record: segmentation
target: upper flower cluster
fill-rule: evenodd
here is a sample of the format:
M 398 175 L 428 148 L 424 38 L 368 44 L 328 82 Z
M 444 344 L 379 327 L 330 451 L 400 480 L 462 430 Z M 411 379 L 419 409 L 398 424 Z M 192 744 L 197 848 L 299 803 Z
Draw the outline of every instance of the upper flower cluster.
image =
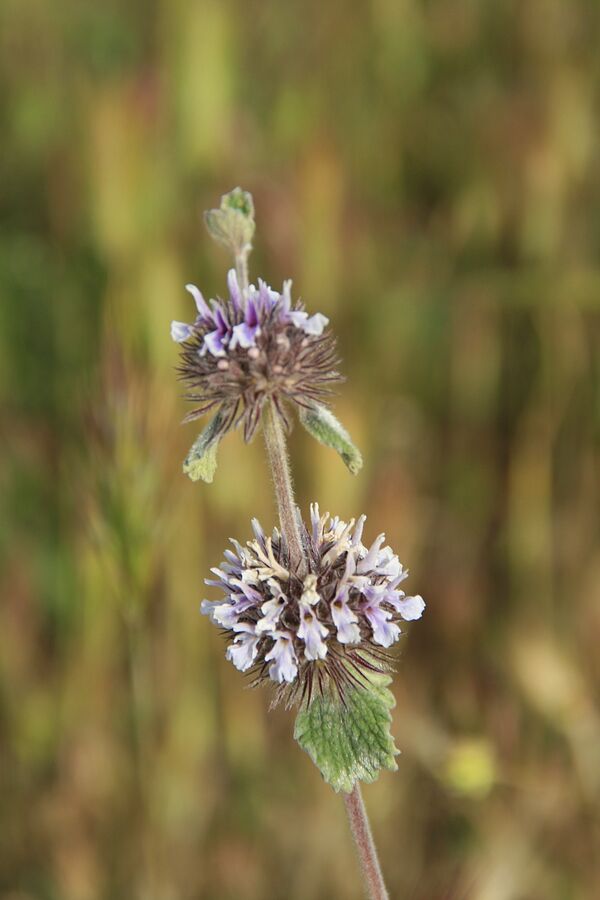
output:
M 265 400 L 271 398 L 284 421 L 288 423 L 282 400 L 287 399 L 307 408 L 329 395 L 329 383 L 340 379 L 336 370 L 335 343 L 332 336 L 323 332 L 329 320 L 320 313 L 309 315 L 300 303 L 292 304 L 290 280 L 285 282 L 281 293 L 273 290 L 262 280 L 242 291 L 233 268 L 228 274 L 229 300 L 205 300 L 198 287 L 191 284 L 185 286 L 196 302 L 197 316 L 193 323 L 171 322 L 171 337 L 182 346 L 180 374 L 192 389 L 188 398 L 200 404 L 185 418 L 194 419 L 215 408 L 221 410 L 217 432 L 223 433 L 243 421 L 245 438 L 249 440 L 257 427 Z
M 348 523 L 327 514 L 321 515 L 316 504 L 311 507 L 311 527 L 302 531 L 308 572 L 292 571 L 285 543 L 277 529 L 267 537 L 258 522 L 253 520 L 254 539 L 244 547 L 232 540 L 235 551 L 227 550 L 221 567 L 212 569 L 216 577 L 205 582 L 222 590 L 226 598 L 216 601 L 202 601 L 202 611 L 231 635 L 227 656 L 241 672 L 254 667 L 257 682 L 270 679 L 280 685 L 280 692 L 291 702 L 312 693 L 314 687 L 322 689 L 328 676 L 342 693 L 345 686 L 372 671 L 390 667 L 385 650 L 398 640 L 401 632 L 399 621 L 419 619 L 426 604 L 420 596 L 408 596 L 398 587 L 408 575 L 381 533 L 368 549 L 362 542 L 365 515 Z
M 310 316 L 303 308 L 292 309 L 291 292 L 291 280 L 284 281 L 282 294 L 271 289 L 262 279 L 258 279 L 259 286 L 250 285 L 245 297 L 239 286 L 235 269 L 228 271 L 229 303 L 212 299 L 208 305 L 199 288 L 189 283 L 186 288 L 194 298 L 198 313 L 195 322 L 191 324 L 173 321 L 171 325 L 171 338 L 177 342 L 187 341 L 197 330 L 203 334 L 201 356 L 208 352 L 216 357 L 223 357 L 238 346 L 246 350 L 257 347 L 256 341 L 261 332 L 261 321 L 273 313 L 279 324 L 290 324 L 307 334 L 320 336 L 329 319 L 320 313 Z

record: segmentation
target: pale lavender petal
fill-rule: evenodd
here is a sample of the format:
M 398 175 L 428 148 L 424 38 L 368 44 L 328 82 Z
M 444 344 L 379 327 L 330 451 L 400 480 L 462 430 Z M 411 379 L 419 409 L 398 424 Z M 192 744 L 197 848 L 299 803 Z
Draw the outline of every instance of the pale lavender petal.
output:
M 329 319 L 321 313 L 317 313 L 307 319 L 303 324 L 299 326 L 306 334 L 314 335 L 316 336 L 321 335 L 324 329 L 329 322 Z
M 400 563 L 400 570 L 396 576 L 391 580 L 389 586 L 391 589 L 395 589 L 398 585 L 408 577 L 409 573 L 407 569 L 405 569 Z
M 375 572 L 380 575 L 384 575 L 390 578 L 395 578 L 402 572 L 402 567 L 397 556 L 389 546 L 385 546 L 379 553 L 375 566 L 373 567 Z
M 355 548 L 351 547 L 347 554 L 346 563 L 344 573 L 342 580 L 344 585 L 348 580 L 355 575 L 356 569 L 356 553 Z
M 243 593 L 245 597 L 255 605 L 263 601 L 262 595 L 254 588 L 241 579 L 236 579 L 235 584 Z
M 254 599 L 250 599 L 242 595 L 232 595 L 230 602 L 225 602 L 214 608 L 212 615 L 212 621 L 227 629 L 234 629 L 238 624 L 239 616 L 247 610 L 256 606 Z
M 274 644 L 270 651 L 265 655 L 265 662 L 273 661 L 269 669 L 269 674 L 272 680 L 279 683 L 285 682 L 290 683 L 295 679 L 298 671 L 297 660 L 292 641 L 291 633 L 281 631 L 274 634 Z
M 256 306 L 253 300 L 249 299 L 246 307 L 245 316 L 245 322 L 249 327 L 254 328 L 258 325 L 259 320 Z
M 202 600 L 200 610 L 203 615 L 208 615 L 210 619 L 213 623 L 215 622 L 214 617 L 214 611 L 218 606 L 222 605 L 222 601 L 214 601 Z
M 312 536 L 315 543 L 318 542 L 321 532 L 320 511 L 318 503 L 315 502 L 310 505 L 310 512 L 312 528 Z
M 400 634 L 400 628 L 394 623 L 389 621 L 393 613 L 382 609 L 376 605 L 372 604 L 364 607 L 364 613 L 371 626 L 373 634 L 373 640 L 377 643 L 386 648 L 392 645 L 398 638 Z
M 331 613 L 334 624 L 336 626 L 337 636 L 340 643 L 360 643 L 360 630 L 357 624 L 358 620 L 357 616 L 348 606 L 345 598 L 338 596 L 333 602 L 331 608 Z
M 173 341 L 180 343 L 186 341 L 193 333 L 193 328 L 188 324 L 177 321 L 172 321 L 170 334 Z
M 352 543 L 354 547 L 361 545 L 361 541 L 365 522 L 366 522 L 366 515 L 362 514 L 357 521 L 356 525 L 353 532 Z
M 226 658 L 232 662 L 237 669 L 243 672 L 251 667 L 257 655 L 258 645 L 260 637 L 255 634 L 253 626 L 247 623 L 241 623 L 237 630 L 239 630 L 235 637 L 233 643 L 228 646 L 226 653 Z
M 301 610 L 307 609 L 307 610 L 319 603 L 321 598 L 317 590 L 317 577 L 311 573 L 305 577 L 303 585 L 303 591 L 299 601 L 299 603 Z
M 222 357 L 226 355 L 225 347 L 223 346 L 222 335 L 217 329 L 205 335 L 204 340 L 204 345 L 213 356 L 218 357 Z
M 291 294 L 292 280 L 289 279 L 283 282 L 283 291 L 281 297 L 281 310 L 284 320 L 287 318 L 291 308 Z
M 214 313 L 214 320 L 217 327 L 217 331 L 220 336 L 223 337 L 229 332 L 229 325 L 225 313 L 219 304 L 215 304 Z
M 313 612 L 306 607 L 301 610 L 301 622 L 297 634 L 305 643 L 304 655 L 306 659 L 313 660 L 326 658 L 327 648 L 323 640 L 328 634 L 328 629 L 321 623 Z
M 201 292 L 198 287 L 192 284 L 186 284 L 185 289 L 193 296 L 199 315 L 208 319 L 212 319 L 212 313 Z
M 285 598 L 282 593 L 263 603 L 261 607 L 262 615 L 256 626 L 257 633 L 276 633 L 277 629 L 277 623 L 282 613 L 285 606 Z
M 242 302 L 241 293 L 237 277 L 236 270 L 233 268 L 228 271 L 227 279 L 230 296 L 233 306 L 236 311 L 240 311 L 242 307 Z
M 244 322 L 237 325 L 233 328 L 232 337 L 228 347 L 233 350 L 238 345 L 244 349 L 256 346 L 256 337 L 260 330 L 257 325 L 252 327 Z
M 239 613 L 236 608 L 235 604 L 228 603 L 222 603 L 214 608 L 212 616 L 212 621 L 224 628 L 229 629 L 233 629 L 234 625 L 238 624 Z
M 308 318 L 308 312 L 301 310 L 294 310 L 289 313 L 288 318 L 290 322 L 298 328 L 303 329 L 305 323 Z
M 258 299 L 258 307 L 265 311 L 269 311 L 276 305 L 280 298 L 279 293 L 273 290 L 260 278 L 258 282 L 259 286 L 257 301 Z
M 425 603 L 423 598 L 419 595 L 404 597 L 398 600 L 393 604 L 405 621 L 413 621 L 419 619 L 422 615 L 425 608 Z
M 373 543 L 369 549 L 365 557 L 358 562 L 357 571 L 360 574 L 367 572 L 373 569 L 376 563 L 377 558 L 379 554 L 380 548 L 385 538 L 385 534 L 380 534 Z
M 379 606 L 381 602 L 387 599 L 388 587 L 384 584 L 380 584 L 374 585 L 370 584 L 366 584 L 362 587 L 361 592 L 368 601 L 368 605 Z

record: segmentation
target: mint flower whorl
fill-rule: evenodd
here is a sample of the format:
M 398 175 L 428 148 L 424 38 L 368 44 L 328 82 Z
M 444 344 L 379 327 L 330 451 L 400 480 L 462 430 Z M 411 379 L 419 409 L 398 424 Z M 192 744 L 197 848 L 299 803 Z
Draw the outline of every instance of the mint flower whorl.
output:
M 384 534 L 379 535 L 369 549 L 361 542 L 365 516 L 347 523 L 328 514 L 321 516 L 317 504 L 311 506 L 311 530 L 303 526 L 303 539 L 308 575 L 291 570 L 286 545 L 277 528 L 267 537 L 256 519 L 252 523 L 255 538 L 244 547 L 232 539 L 234 550 L 227 550 L 221 567 L 210 570 L 217 576 L 205 582 L 222 590 L 225 599 L 202 602 L 201 610 L 228 634 L 227 658 L 240 670 L 252 672 L 255 685 L 271 680 L 278 685 L 274 703 L 284 699 L 288 705 L 306 699 L 309 703 L 314 691 L 322 692 L 332 683 L 343 699 L 346 687 L 363 684 L 370 672 L 389 671 L 393 657 L 386 650 L 400 638 L 400 621 L 419 619 L 426 604 L 420 596 L 407 596 L 398 586 L 409 575 L 389 546 L 384 546 Z
M 330 332 L 324 332 L 329 319 L 319 313 L 309 316 L 300 303 L 293 304 L 291 298 L 291 280 L 284 283 L 282 293 L 275 292 L 262 280 L 242 292 L 233 268 L 228 275 L 229 299 L 205 301 L 199 289 L 193 285 L 186 286 L 195 301 L 198 315 L 192 324 L 172 322 L 171 338 L 182 345 L 179 373 L 190 389 L 185 398 L 197 403 L 196 408 L 186 416 L 185 422 L 196 419 L 212 410 L 219 411 L 213 438 L 220 437 L 233 427 L 243 424 L 245 440 L 249 442 L 256 430 L 265 401 L 270 397 L 287 428 L 291 427 L 283 401 L 289 400 L 308 410 L 329 396 L 331 384 L 342 379 L 335 369 L 337 362 L 334 339 Z

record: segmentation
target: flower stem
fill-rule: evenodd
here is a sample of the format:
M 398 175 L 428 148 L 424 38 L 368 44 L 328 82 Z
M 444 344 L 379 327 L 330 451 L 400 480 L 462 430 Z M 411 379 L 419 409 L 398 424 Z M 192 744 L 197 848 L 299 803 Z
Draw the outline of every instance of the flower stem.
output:
M 247 292 L 249 284 L 248 267 L 248 258 L 250 247 L 247 245 L 235 254 L 235 265 L 238 283 L 242 291 Z
M 304 574 L 304 554 L 298 521 L 285 435 L 281 422 L 273 403 L 270 399 L 263 412 L 262 421 L 264 438 L 275 490 L 282 534 L 288 546 L 291 570 Z M 370 900 L 388 900 L 388 895 L 384 882 L 366 811 L 358 783 L 356 783 L 351 793 L 343 796 L 364 879 Z M 248 245 L 235 252 L 235 266 L 239 285 L 244 294 L 248 289 L 248 254 L 250 249 Z
M 282 533 L 286 541 L 290 555 L 290 567 L 297 571 L 303 568 L 304 555 L 296 512 L 293 487 L 284 431 L 273 403 L 269 399 L 264 410 L 262 419 L 264 437 L 274 485 Z M 248 257 L 250 246 L 246 244 L 235 253 L 235 263 L 238 282 L 242 291 L 246 293 L 248 289 Z
M 388 900 L 389 896 L 383 878 L 376 849 L 372 835 L 369 821 L 358 782 L 350 794 L 344 794 L 344 800 L 349 821 L 356 847 L 365 884 L 370 900 Z
M 298 570 L 302 568 L 304 554 L 301 540 L 285 437 L 281 422 L 272 402 L 268 400 L 263 415 L 263 432 L 274 485 L 282 533 L 286 541 L 290 556 L 290 565 L 293 570 Z

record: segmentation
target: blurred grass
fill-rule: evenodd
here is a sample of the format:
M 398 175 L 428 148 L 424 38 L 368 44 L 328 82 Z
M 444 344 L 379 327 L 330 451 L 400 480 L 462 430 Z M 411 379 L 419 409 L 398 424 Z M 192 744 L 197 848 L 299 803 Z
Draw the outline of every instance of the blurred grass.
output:
M 197 614 L 206 569 L 218 561 L 228 535 L 246 536 L 251 514 L 271 523 L 274 515 L 260 441 L 245 449 L 237 435 L 225 441 L 214 486 L 192 486 L 179 472 L 194 430 L 184 427 L 168 321 L 190 314 L 183 283 L 195 280 L 208 295 L 223 291 L 227 259 L 204 233 L 198 214 L 238 182 L 254 193 L 260 229 L 251 268 L 277 285 L 290 274 L 310 308 L 328 313 L 338 334 L 347 380 L 336 406 L 368 460 L 363 475 L 350 480 L 338 460 L 295 431 L 292 449 L 302 507 L 313 499 L 345 517 L 368 511 L 370 535 L 384 528 L 428 603 L 427 615 L 406 642 L 395 684 L 400 768 L 365 791 L 393 897 L 493 900 L 588 900 L 599 895 L 600 711 L 599 390 L 600 224 L 598 6 L 585 0 L 478 3 L 472 0 L 373 0 L 363 4 L 296 2 L 118 2 L 6 0 L 0 5 L 0 111 L 3 138 L 0 243 L 0 422 L 2 426 L 0 552 L 0 895 L 3 900 L 359 897 L 358 881 L 342 808 L 291 739 L 292 719 L 281 710 L 267 715 L 267 694 L 243 692 L 241 677 L 225 662 L 219 637 Z

